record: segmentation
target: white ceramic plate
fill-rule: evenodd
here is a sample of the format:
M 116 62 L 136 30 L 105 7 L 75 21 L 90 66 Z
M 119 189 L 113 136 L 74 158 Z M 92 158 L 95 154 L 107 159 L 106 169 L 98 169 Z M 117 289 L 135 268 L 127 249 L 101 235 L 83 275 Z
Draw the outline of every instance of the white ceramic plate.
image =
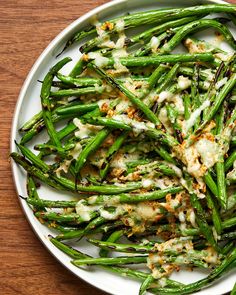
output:
M 42 79 L 48 70 L 56 61 L 55 57 L 60 51 L 65 43 L 76 31 L 87 26 L 96 14 L 98 19 L 109 19 L 116 15 L 121 15 L 126 12 L 141 10 L 146 10 L 155 8 L 172 7 L 212 3 L 226 3 L 222 1 L 180 0 L 128 0 L 116 0 L 101 6 L 89 12 L 71 24 L 54 39 L 44 51 L 33 66 L 21 90 L 16 107 L 12 126 L 11 145 L 11 151 L 16 151 L 14 140 L 19 140 L 20 136 L 18 130 L 21 125 L 34 114 L 40 110 L 40 101 L 39 96 L 40 90 L 40 86 L 37 80 Z M 20 199 L 21 204 L 28 220 L 41 241 L 48 249 L 62 264 L 76 275 L 94 286 L 114 295 L 137 295 L 140 283 L 133 280 L 121 277 L 101 270 L 97 268 L 92 268 L 92 270 L 88 271 L 77 268 L 70 263 L 70 259 L 51 244 L 48 238 L 48 234 L 56 234 L 39 223 L 26 203 Z M 210 288 L 201 291 L 196 294 L 203 295 L 218 295 L 223 294 L 231 290 L 236 279 L 236 274 L 231 273 L 226 277 Z M 26 190 L 25 186 L 26 180 L 26 176 L 23 170 L 19 168 L 16 164 L 12 162 L 12 167 L 16 188 L 19 195 L 26 195 Z M 206 273 L 193 271 L 195 272 L 182 272 L 172 277 L 185 283 L 190 283 L 204 277 Z M 73 58 L 73 62 L 69 63 L 66 67 L 65 73 L 70 70 L 78 59 L 79 55 L 78 44 L 67 51 L 60 57 L 69 56 Z M 58 194 L 52 189 L 44 187 L 39 192 L 41 197 L 46 196 L 52 200 L 55 196 L 58 200 Z M 97 255 L 95 247 L 89 247 L 82 243 L 79 249 L 92 255 Z M 39 136 L 41 140 L 47 135 L 43 134 Z

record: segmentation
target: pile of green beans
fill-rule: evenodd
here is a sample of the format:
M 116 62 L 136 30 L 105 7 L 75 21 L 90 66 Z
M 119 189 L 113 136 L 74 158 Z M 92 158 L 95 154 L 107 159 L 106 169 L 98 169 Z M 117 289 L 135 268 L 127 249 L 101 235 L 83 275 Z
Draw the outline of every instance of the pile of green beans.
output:
M 22 135 L 20 142 L 15 142 L 19 152 L 11 152 L 11 158 L 27 172 L 27 196 L 21 196 L 33 210 L 35 217 L 56 235 L 48 237 L 53 244 L 72 259 L 71 263 L 77 267 L 85 265 L 96 265 L 105 270 L 141 281 L 140 295 L 148 291 L 155 294 L 190 294 L 205 288 L 236 267 L 236 196 L 235 192 L 236 178 L 236 107 L 235 103 L 236 79 L 236 42 L 228 24 L 235 26 L 236 5 L 210 4 L 190 7 L 139 12 L 103 22 L 97 22 L 84 30 L 77 32 L 66 44 L 62 54 L 68 53 L 72 44 L 79 44 L 82 55 L 68 75 L 63 74 L 63 67 L 71 61 L 70 57 L 63 58 L 52 67 L 41 82 L 41 100 L 42 110 L 27 121 L 19 130 Z M 209 276 L 187 286 L 169 278 L 172 272 L 186 266 L 193 268 L 209 269 Z M 231 48 L 228 52 L 209 42 L 195 38 L 194 33 L 211 27 Z M 99 257 L 92 257 L 71 247 L 70 242 L 78 242 L 83 238 L 87 238 L 88 245 L 99 248 Z M 68 197 L 54 200 L 41 195 L 41 185 L 49 186 Z M 133 36 L 127 35 L 127 30 L 136 27 L 144 30 Z M 149 273 L 128 266 L 133 264 L 146 265 Z M 182 43 L 186 52 L 178 54 L 172 52 Z M 45 133 L 47 139 L 43 142 L 39 133 Z M 112 256 L 114 252 L 124 253 L 120 256 Z M 213 19 L 210 13 L 219 14 Z

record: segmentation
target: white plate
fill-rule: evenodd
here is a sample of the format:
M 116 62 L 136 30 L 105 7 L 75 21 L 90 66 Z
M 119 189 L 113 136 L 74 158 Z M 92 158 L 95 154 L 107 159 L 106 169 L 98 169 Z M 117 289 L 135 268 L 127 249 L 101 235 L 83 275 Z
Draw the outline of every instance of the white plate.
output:
M 21 125 L 34 114 L 40 110 L 39 87 L 38 79 L 42 79 L 52 64 L 55 64 L 56 60 L 55 56 L 59 53 L 66 41 L 78 30 L 85 27 L 96 14 L 99 20 L 105 18 L 109 19 L 115 15 L 120 15 L 129 11 L 146 10 L 161 7 L 171 7 L 213 3 L 226 3 L 219 0 L 215 1 L 187 0 L 189 1 L 173 0 L 161 0 L 157 1 L 153 0 L 116 0 L 101 6 L 89 12 L 71 24 L 54 39 L 44 51 L 33 66 L 21 90 L 16 107 L 12 126 L 11 143 L 11 151 L 16 151 L 14 140 L 19 140 L 21 135 L 17 132 Z M 137 295 L 140 283 L 133 280 L 121 277 L 101 270 L 97 268 L 88 271 L 77 268 L 70 263 L 70 259 L 64 254 L 52 245 L 48 239 L 48 234 L 56 234 L 39 223 L 26 203 L 20 199 L 21 204 L 28 220 L 41 241 L 48 249 L 62 264 L 76 275 L 94 286 L 114 295 Z M 236 275 L 232 273 L 210 288 L 201 291 L 196 294 L 203 295 L 219 295 L 227 292 L 231 290 L 236 279 Z M 26 176 L 23 170 L 18 167 L 13 161 L 12 166 L 15 184 L 18 194 L 22 195 L 26 195 L 26 187 L 25 189 Z M 203 278 L 206 274 L 193 271 L 195 272 L 181 272 L 173 277 L 185 283 L 189 283 Z M 71 69 L 78 59 L 78 44 L 67 51 L 60 57 L 69 56 L 74 60 L 66 66 L 67 70 Z M 47 188 L 42 188 L 39 192 L 41 196 L 46 196 L 51 199 L 58 196 L 53 189 Z M 89 247 L 84 244 L 79 247 L 83 251 L 95 255 L 97 254 L 93 247 Z M 46 134 L 42 134 L 39 138 L 43 139 Z

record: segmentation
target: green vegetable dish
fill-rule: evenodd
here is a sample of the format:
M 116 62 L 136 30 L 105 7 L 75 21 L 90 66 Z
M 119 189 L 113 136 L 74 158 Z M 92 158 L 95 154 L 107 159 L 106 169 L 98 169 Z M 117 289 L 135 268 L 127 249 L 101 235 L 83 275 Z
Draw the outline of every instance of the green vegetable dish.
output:
M 236 42 L 230 30 L 236 23 L 236 5 L 224 5 L 212 4 L 183 8 L 152 10 L 125 15 L 102 23 L 97 20 L 90 27 L 76 33 L 65 46 L 63 55 L 69 51 L 71 46 L 83 41 L 83 45 L 78 47 L 82 55 L 68 76 L 60 71 L 71 59 L 65 58 L 57 62 L 49 71 L 41 83 L 41 98 L 42 110 L 19 128 L 22 135 L 21 141 L 16 143 L 19 153 L 11 152 L 11 158 L 27 172 L 27 186 L 28 196 L 21 196 L 29 205 L 40 222 L 58 232 L 54 237 L 50 236 L 51 243 L 72 258 L 71 263 L 78 267 L 85 265 L 96 265 L 106 270 L 141 281 L 140 294 L 150 292 L 156 294 L 191 294 L 210 285 L 236 267 L 236 190 Z M 210 270 L 208 276 L 194 283 L 184 284 L 169 278 L 171 273 L 185 268 L 198 268 Z M 50 200 L 38 194 L 38 186 L 47 185 L 59 191 L 69 192 L 67 200 Z M 99 257 L 91 257 L 71 247 L 70 242 L 80 244 L 80 239 L 84 238 L 99 249 Z M 213 28 L 218 43 L 201 40 L 195 32 Z M 48 135 L 48 142 L 39 141 L 34 146 L 35 153 L 28 147 L 44 129 Z M 147 271 L 129 265 L 146 265 Z M 220 41 L 224 41 L 227 49 L 221 49 Z M 132 33 L 136 27 L 141 29 Z M 178 51 L 179 45 L 184 50 Z

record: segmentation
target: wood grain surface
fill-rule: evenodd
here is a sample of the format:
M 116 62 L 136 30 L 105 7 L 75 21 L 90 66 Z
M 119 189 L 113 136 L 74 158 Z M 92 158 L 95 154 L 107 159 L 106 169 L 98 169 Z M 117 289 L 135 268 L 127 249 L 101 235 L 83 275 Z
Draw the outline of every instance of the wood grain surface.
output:
M 82 0 L 78 1 L 66 0 L 0 0 L 0 7 L 1 14 L 0 21 L 0 65 L 1 69 L 0 78 L 0 199 L 0 217 L 1 227 L 0 250 L 0 294 L 7 295 L 21 294 L 26 295 L 46 295 L 73 295 L 77 294 L 82 295 L 105 294 L 82 281 L 76 277 L 59 264 L 43 246 L 33 232 L 20 207 L 14 186 L 8 157 L 9 151 L 9 142 L 12 117 L 19 92 L 26 76 L 36 59 L 43 50 L 57 34 L 74 20 L 95 7 L 109 1 L 105 0 Z M 228 1 L 236 4 L 236 0 Z

